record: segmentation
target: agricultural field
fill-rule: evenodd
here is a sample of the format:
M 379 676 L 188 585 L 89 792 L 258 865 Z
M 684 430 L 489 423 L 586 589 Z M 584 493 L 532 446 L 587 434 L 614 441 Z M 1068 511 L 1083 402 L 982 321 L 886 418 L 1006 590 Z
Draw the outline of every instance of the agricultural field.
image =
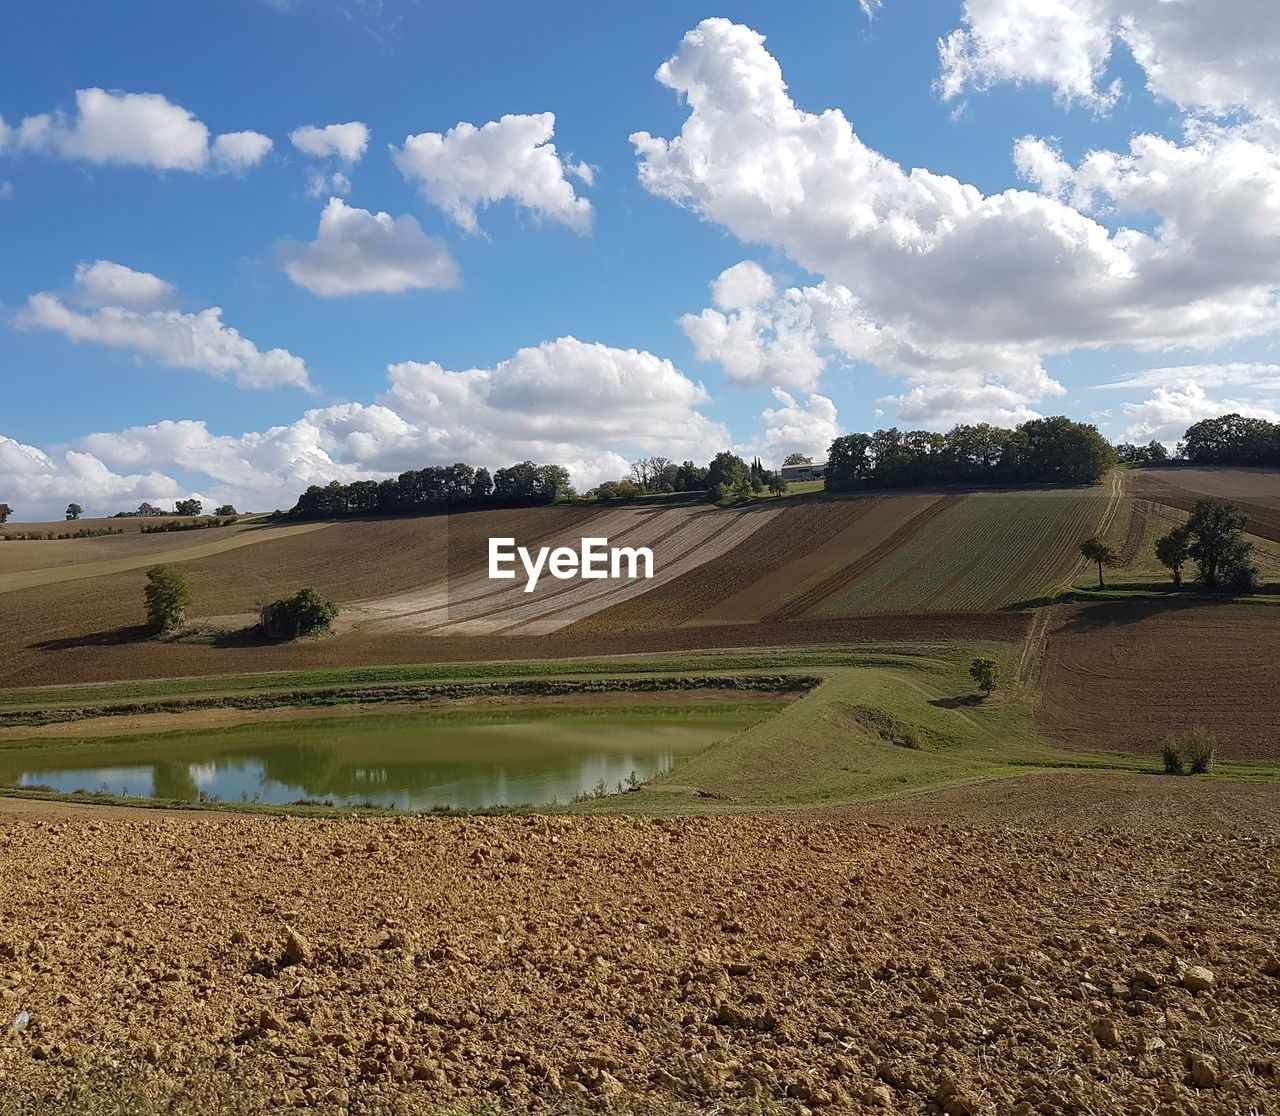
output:
M 1047 490 L 1013 493 L 974 493 L 946 508 L 849 588 L 826 599 L 814 611 L 816 615 L 831 616 L 878 612 L 989 611 L 1052 594 L 1079 566 L 1077 542 L 1101 527 L 1118 502 L 1113 492 L 1100 488 L 1096 490 Z
M 1218 736 L 1223 755 L 1280 759 L 1280 693 L 1275 685 L 1275 663 L 1280 660 L 1280 609 L 1273 606 L 1189 601 L 1173 604 L 1134 602 L 1094 605 L 1069 614 L 1049 637 L 1036 724 L 1050 738 L 1079 747 L 1117 749 L 1150 755 L 1167 733 L 1204 724 Z
M 1252 534 L 1280 543 L 1280 473 L 1275 470 L 1222 467 L 1180 467 L 1176 468 L 1143 468 L 1133 470 L 1129 482 L 1134 495 L 1189 512 L 1198 500 L 1207 497 L 1229 500 L 1246 516 L 1248 529 Z

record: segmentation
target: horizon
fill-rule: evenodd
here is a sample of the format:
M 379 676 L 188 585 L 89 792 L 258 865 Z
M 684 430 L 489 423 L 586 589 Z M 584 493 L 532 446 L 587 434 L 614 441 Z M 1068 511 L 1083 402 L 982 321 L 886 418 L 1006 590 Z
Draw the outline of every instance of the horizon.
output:
M 92 517 L 148 502 L 285 508 L 310 485 L 389 477 L 427 464 L 466 461 L 492 470 L 524 459 L 565 465 L 579 491 L 624 475 L 630 459 L 655 454 L 702 463 L 722 447 L 777 468 L 789 452 L 821 457 L 837 435 L 880 428 L 932 430 L 983 420 L 1002 427 L 1053 414 L 1096 425 L 1111 443 L 1177 442 L 1192 422 L 1229 413 L 1280 421 L 1280 212 L 1280 102 L 1264 36 L 1246 12 L 1062 10 L 1029 30 L 978 2 L 822 2 L 803 13 L 735 2 L 713 14 L 682 2 L 641 14 L 570 4 L 555 22 L 512 3 L 485 14 L 432 11 L 406 0 L 371 6 L 336 0 L 236 0 L 193 22 L 157 25 L 140 2 L 83 14 L 70 32 L 53 8 L 18 12 L 0 53 L 0 226 L 9 249 L 0 263 L 0 356 L 8 389 L 0 423 L 0 496 L 24 522 L 51 522 L 74 500 Z M 1038 35 L 1059 48 L 1027 51 Z

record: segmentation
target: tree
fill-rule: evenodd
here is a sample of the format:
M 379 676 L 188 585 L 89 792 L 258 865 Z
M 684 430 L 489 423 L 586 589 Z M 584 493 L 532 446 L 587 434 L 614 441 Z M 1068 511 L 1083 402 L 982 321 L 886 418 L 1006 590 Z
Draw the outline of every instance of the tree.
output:
M 994 659 L 986 658 L 974 658 L 970 664 L 969 672 L 975 683 L 985 696 L 989 696 L 995 687 L 998 679 L 998 664 Z
M 475 472 L 472 482 L 470 495 L 474 499 L 487 499 L 493 494 L 493 480 L 487 468 L 479 467 Z
M 786 466 L 795 465 L 807 465 L 812 464 L 812 458 L 797 452 L 794 452 L 787 455 L 782 464 Z
M 202 502 L 194 498 L 179 500 L 175 503 L 175 514 L 181 516 L 200 516 L 202 509 Z
M 721 451 L 712 460 L 707 470 L 706 487 L 714 489 L 723 484 L 730 491 L 743 486 L 749 495 L 751 477 L 749 467 L 743 459 L 730 451 Z
M 338 614 L 338 606 L 321 596 L 314 588 L 304 587 L 292 595 L 263 606 L 260 611 L 260 627 L 269 637 L 280 639 L 294 639 L 324 630 Z
M 782 496 L 786 494 L 788 490 L 788 483 L 781 473 L 775 473 L 771 475 L 768 485 L 769 490 L 773 495 Z
M 1079 545 L 1080 552 L 1084 558 L 1098 565 L 1099 589 L 1105 589 L 1105 583 L 1103 571 L 1104 566 L 1111 566 L 1118 560 L 1118 555 L 1112 546 L 1098 535 L 1092 535 L 1082 541 Z
M 83 508 L 77 503 L 73 502 L 68 505 L 66 510 L 65 517 L 67 521 L 74 521 L 79 519 L 83 512 Z
M 180 627 L 185 618 L 185 610 L 191 604 L 192 598 L 187 578 L 179 571 L 170 567 L 156 566 L 146 571 L 147 584 L 144 590 L 145 611 L 149 627 L 159 632 L 168 632 Z
M 6 503 L 0 503 L 0 524 L 4 524 L 14 512 L 14 509 Z
M 629 468 L 627 479 L 641 488 L 648 491 L 659 489 L 663 473 L 673 464 L 668 458 L 661 456 L 652 456 L 632 462 Z
M 225 504 L 217 507 L 214 514 L 218 517 L 233 517 L 238 515 L 237 509 L 231 504 Z
M 1244 537 L 1245 517 L 1239 514 L 1234 505 L 1228 502 L 1205 498 L 1196 503 L 1186 525 L 1191 537 L 1187 554 L 1197 564 L 1200 582 L 1207 588 L 1216 588 L 1223 582 L 1234 582 L 1252 569 L 1249 563 L 1253 547 Z
M 1170 569 L 1174 588 L 1179 590 L 1182 585 L 1182 567 L 1190 556 L 1189 551 L 1191 532 L 1187 526 L 1183 525 L 1172 529 L 1156 541 L 1155 553 L 1159 562 Z

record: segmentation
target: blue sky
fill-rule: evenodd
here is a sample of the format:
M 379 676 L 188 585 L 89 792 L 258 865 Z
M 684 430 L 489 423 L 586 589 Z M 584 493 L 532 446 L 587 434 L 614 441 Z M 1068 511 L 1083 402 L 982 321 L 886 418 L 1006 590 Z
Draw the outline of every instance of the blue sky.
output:
M 1205 262 L 1223 221 L 1247 223 L 1264 247 L 1280 221 L 1247 187 L 1276 174 L 1276 91 L 1263 65 L 1208 82 L 1224 59 L 1197 55 L 1195 25 L 1167 27 L 1148 0 L 1102 4 L 1103 20 L 1000 38 L 999 0 L 804 4 L 434 5 L 403 0 L 237 0 L 216 4 L 24 5 L 11 14 L 0 47 L 0 497 L 34 518 L 76 497 L 96 512 L 191 493 L 263 507 L 329 475 L 347 479 L 457 458 L 493 465 L 526 456 L 567 461 L 582 485 L 616 474 L 635 453 L 707 458 L 726 444 L 773 458 L 794 448 L 820 453 L 835 432 L 885 425 L 934 426 L 1064 412 L 1098 422 L 1110 436 L 1175 438 L 1186 422 L 1225 407 L 1275 415 L 1275 298 L 1280 269 Z M 523 157 L 558 180 L 534 201 L 509 195 L 475 207 L 476 232 L 431 199 L 464 179 L 466 151 L 449 149 L 416 179 L 391 156 L 409 136 L 553 112 L 555 152 L 498 143 L 481 177 L 497 183 Z M 271 148 L 222 166 L 213 153 L 195 169 L 166 169 L 163 139 L 77 126 L 77 90 L 100 90 L 106 99 L 152 93 L 218 135 L 253 131 Z M 228 371 L 135 342 L 162 314 L 189 316 L 211 308 L 259 353 L 283 349 L 306 374 Z M 284 270 L 292 250 L 307 254 L 332 193 L 340 212 L 376 235 L 373 214 L 412 220 L 373 240 L 335 246 L 358 255 L 366 292 L 324 293 L 353 257 L 313 258 L 310 289 Z M 103 260 L 173 285 L 163 297 L 123 306 L 135 340 L 110 339 L 104 320 L 121 309 L 75 273 Z M 309 155 L 290 141 L 295 128 L 353 122 L 367 126 L 367 146 L 356 160 Z M 703 116 L 714 134 L 685 135 L 687 159 L 638 154 L 633 132 L 672 140 Z M 1105 305 L 1091 304 L 1089 268 L 1134 271 Z M 704 96 L 654 79 L 658 65 L 682 52 Z M 859 151 L 840 157 L 816 115 L 842 112 Z M 749 102 L 774 88 L 773 64 L 786 81 L 783 114 Z M 1233 52 L 1275 32 L 1249 23 L 1244 4 Z M 883 161 L 955 181 L 938 185 L 883 171 Z M 760 182 L 759 167 L 797 171 L 801 186 Z M 1035 49 L 1034 37 L 1051 33 L 1086 56 Z M 404 290 L 388 270 L 392 255 L 418 277 Z M 107 101 L 152 128 L 141 102 Z M 1049 172 L 1029 180 L 1029 156 L 1047 151 Z M 1017 162 L 1014 145 L 1025 136 L 1047 141 Z M 681 42 L 710 16 L 722 19 L 692 46 Z M 1161 137 L 1170 150 L 1131 149 L 1135 137 Z M 573 226 L 561 204 L 567 195 L 590 222 Z M 1108 167 L 1083 163 L 1091 150 L 1116 153 Z M 1151 186 L 1173 166 L 1182 191 Z M 1219 182 L 1224 177 L 1261 211 L 1253 214 Z M 1151 35 L 1121 34 L 1122 16 Z M 1150 242 L 1131 248 L 1125 228 Z

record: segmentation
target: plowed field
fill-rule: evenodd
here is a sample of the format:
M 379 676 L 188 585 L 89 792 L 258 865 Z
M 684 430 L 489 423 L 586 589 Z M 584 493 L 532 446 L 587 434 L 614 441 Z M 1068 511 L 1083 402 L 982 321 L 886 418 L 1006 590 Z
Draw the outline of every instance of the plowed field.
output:
M 1223 756 L 1280 759 L 1280 689 L 1276 684 L 1280 647 L 1280 608 L 1198 602 L 1179 605 L 1133 603 L 1089 606 L 1072 614 L 1049 638 L 1042 694 L 1036 710 L 1037 725 L 1050 737 L 1080 748 L 1104 748 L 1156 755 L 1166 734 L 1201 723 L 1218 735 Z
M 1280 1045 L 1275 913 L 1280 901 L 1274 804 L 1245 792 L 1238 801 L 1260 821 L 1256 830 L 1207 831 L 1192 821 L 1174 830 L 1000 825 L 997 810 L 935 801 L 864 818 L 617 819 L 407 819 L 314 821 L 41 811 L 0 814 L 0 856 L 7 875 L 0 893 L 1 1112 L 339 1114 L 621 1113 L 798 1116 L 808 1112 L 1202 1114 L 1269 1112 L 1275 1103 Z M 1163 794 L 1166 781 L 1135 777 L 1133 794 Z M 30 1017 L 20 1034 L 6 1025 L 20 1009 Z
M 1272 470 L 1208 467 L 1202 468 L 1140 469 L 1132 472 L 1130 482 L 1135 493 L 1153 501 L 1189 512 L 1200 499 L 1207 497 L 1230 500 L 1246 516 L 1248 532 L 1266 539 L 1280 542 L 1280 471 Z

